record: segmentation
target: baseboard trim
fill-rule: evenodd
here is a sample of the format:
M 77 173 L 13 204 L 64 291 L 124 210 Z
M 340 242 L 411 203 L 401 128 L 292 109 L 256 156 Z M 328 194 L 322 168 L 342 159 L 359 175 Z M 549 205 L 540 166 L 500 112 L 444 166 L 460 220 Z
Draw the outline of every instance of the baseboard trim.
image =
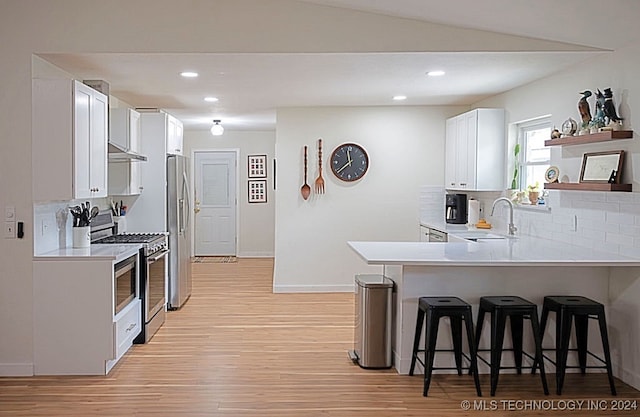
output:
M 8 363 L 0 363 L 0 377 L 9 377 L 34 376 L 34 367 L 32 363 L 16 363 L 12 364 Z
M 613 367 L 613 374 L 624 382 L 636 389 L 640 390 L 640 375 L 632 371 L 622 368 L 618 365 L 614 363 L 612 367 Z
M 261 252 L 259 251 L 255 252 L 250 251 L 246 252 L 239 252 L 237 255 L 238 258 L 274 258 L 274 253 L 272 252 Z
M 273 285 L 273 293 L 333 293 L 337 292 L 346 293 L 354 293 L 354 284 L 342 284 L 340 285 Z

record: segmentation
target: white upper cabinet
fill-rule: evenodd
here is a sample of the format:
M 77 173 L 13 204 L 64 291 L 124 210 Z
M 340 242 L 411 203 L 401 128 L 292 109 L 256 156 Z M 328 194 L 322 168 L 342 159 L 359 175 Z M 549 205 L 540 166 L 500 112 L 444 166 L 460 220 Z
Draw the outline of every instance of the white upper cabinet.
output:
M 168 154 L 183 155 L 183 125 L 181 121 L 170 115 L 168 115 L 168 127 L 167 146 L 166 153 Z
M 33 152 L 33 196 L 35 201 L 64 200 L 107 197 L 107 149 L 108 103 L 107 96 L 75 80 L 57 79 L 34 79 L 33 84 Z
M 140 151 L 139 139 L 140 133 L 140 113 L 130 108 L 112 108 L 110 115 L 110 134 L 109 143 L 116 145 L 125 150 L 136 152 Z
M 110 134 L 109 144 L 115 145 L 123 150 L 137 154 L 141 151 L 140 138 L 140 113 L 130 108 L 113 108 L 110 114 Z M 143 189 L 141 177 L 141 170 L 140 163 L 146 163 L 135 159 L 129 159 L 123 158 L 115 159 L 110 156 L 109 163 L 109 170 L 108 185 L 109 195 L 114 195 L 118 196 L 127 195 L 139 195 Z
M 505 140 L 504 109 L 476 109 L 446 120 L 445 167 L 445 188 L 449 190 L 490 191 L 496 191 L 503 190 L 505 186 L 504 179 Z

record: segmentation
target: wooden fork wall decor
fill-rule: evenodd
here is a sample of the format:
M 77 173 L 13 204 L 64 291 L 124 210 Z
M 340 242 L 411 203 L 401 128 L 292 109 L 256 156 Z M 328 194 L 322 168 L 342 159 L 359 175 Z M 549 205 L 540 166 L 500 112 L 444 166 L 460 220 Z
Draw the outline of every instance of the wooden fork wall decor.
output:
M 324 180 L 322 176 L 322 140 L 321 137 L 318 141 L 318 172 L 319 174 L 315 181 L 315 192 L 318 194 L 324 194 L 325 189 L 324 188 Z

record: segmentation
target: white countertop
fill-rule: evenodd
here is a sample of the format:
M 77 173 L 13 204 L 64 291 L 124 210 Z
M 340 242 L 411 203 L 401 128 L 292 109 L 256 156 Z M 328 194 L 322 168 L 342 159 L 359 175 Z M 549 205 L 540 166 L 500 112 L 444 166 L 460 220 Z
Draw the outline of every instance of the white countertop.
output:
M 110 260 L 118 262 L 136 254 L 141 248 L 141 244 L 93 244 L 88 248 L 67 248 L 59 249 L 34 256 L 34 260 L 38 261 L 49 260 Z
M 640 266 L 640 259 L 603 252 L 555 241 L 525 236 L 521 236 L 515 239 L 501 239 L 478 242 L 450 242 L 446 243 L 432 242 L 374 242 L 352 241 L 347 243 L 368 265 L 413 265 L 448 266 L 560 266 L 564 265 L 579 266 Z

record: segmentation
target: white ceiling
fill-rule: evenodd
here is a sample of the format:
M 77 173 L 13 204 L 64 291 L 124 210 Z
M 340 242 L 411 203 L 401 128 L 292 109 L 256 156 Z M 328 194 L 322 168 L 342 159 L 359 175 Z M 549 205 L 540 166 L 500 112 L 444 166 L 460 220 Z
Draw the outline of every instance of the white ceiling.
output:
M 228 130 L 263 130 L 275 128 L 275 109 L 281 107 L 315 106 L 398 105 L 390 97 L 401 93 L 409 98 L 400 105 L 467 105 L 543 77 L 587 59 L 596 52 L 549 53 L 543 52 L 493 53 L 463 52 L 447 53 L 263 54 L 45 54 L 43 58 L 83 79 L 105 79 L 110 83 L 112 95 L 135 107 L 155 107 L 165 109 L 183 121 L 186 129 L 208 129 L 213 119 L 219 118 Z M 640 40 L 639 30 L 606 31 L 607 22 L 616 21 L 615 26 L 633 28 L 640 13 L 640 0 L 609 0 L 602 2 L 591 0 L 449 0 L 445 2 L 433 0 L 300 0 L 305 2 L 464 27 L 610 49 Z M 193 69 L 202 73 L 197 79 L 185 80 L 175 75 L 186 69 Z M 425 72 L 432 69 L 446 69 L 446 77 L 426 78 Z M 205 95 L 217 96 L 221 101 L 214 104 L 204 103 Z

